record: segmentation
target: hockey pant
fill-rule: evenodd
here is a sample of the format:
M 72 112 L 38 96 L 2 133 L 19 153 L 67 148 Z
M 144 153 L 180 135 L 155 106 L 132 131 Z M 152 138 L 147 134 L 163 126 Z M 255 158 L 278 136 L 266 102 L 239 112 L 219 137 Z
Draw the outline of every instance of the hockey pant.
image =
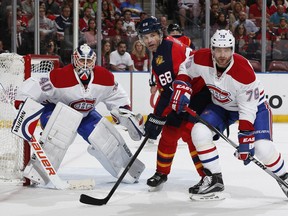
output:
M 197 171 L 200 176 L 204 176 L 202 163 L 200 161 L 196 150 L 191 138 L 191 130 L 194 124 L 186 121 L 183 121 L 180 127 L 168 126 L 170 125 L 164 125 L 159 142 L 158 146 L 157 157 L 157 167 L 156 171 L 167 175 L 170 173 L 171 167 L 173 160 L 177 147 L 179 139 L 182 138 L 184 142 L 188 144 L 189 151 L 193 162 Z

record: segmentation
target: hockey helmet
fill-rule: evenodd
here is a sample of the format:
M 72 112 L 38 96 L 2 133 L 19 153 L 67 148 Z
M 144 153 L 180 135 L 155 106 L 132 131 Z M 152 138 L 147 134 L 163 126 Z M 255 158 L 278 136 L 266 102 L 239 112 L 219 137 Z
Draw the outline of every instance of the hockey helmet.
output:
M 231 47 L 232 49 L 232 53 L 234 53 L 235 47 L 235 39 L 231 31 L 229 30 L 216 30 L 216 31 L 212 37 L 211 38 L 211 49 L 213 50 L 214 47 L 218 47 L 223 48 Z
M 95 65 L 96 61 L 96 53 L 86 44 L 82 44 L 84 45 L 81 45 L 74 50 L 72 57 L 72 63 L 74 68 L 80 79 L 84 81 L 89 79 L 91 72 L 93 69 Z
M 155 17 L 150 17 L 141 21 L 138 28 L 138 33 L 140 36 L 143 35 L 148 34 L 154 32 L 162 32 L 162 27 L 160 23 L 159 23 Z
M 178 31 L 181 35 L 182 31 L 179 25 L 177 24 L 169 24 L 168 28 L 167 29 L 168 34 L 169 34 L 173 31 Z

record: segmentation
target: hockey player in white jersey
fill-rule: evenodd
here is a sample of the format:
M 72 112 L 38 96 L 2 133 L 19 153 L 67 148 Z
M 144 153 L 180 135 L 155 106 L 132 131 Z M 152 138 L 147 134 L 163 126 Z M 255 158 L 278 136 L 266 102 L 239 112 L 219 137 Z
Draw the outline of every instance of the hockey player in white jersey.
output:
M 288 183 L 288 176 L 282 156 L 277 150 L 272 140 L 271 110 L 265 96 L 263 87 L 257 78 L 253 69 L 248 60 L 242 56 L 234 53 L 235 45 L 235 38 L 229 30 L 217 30 L 211 39 L 211 49 L 206 48 L 196 51 L 194 55 L 189 57 L 180 66 L 180 70 L 177 79 L 173 86 L 174 91 L 170 101 L 172 108 L 178 112 L 182 112 L 189 102 L 191 89 L 187 84 L 190 80 L 199 76 L 203 78 L 212 95 L 212 103 L 208 105 L 201 115 L 204 120 L 222 132 L 230 125 L 239 119 L 238 136 L 239 146 L 234 155 L 239 159 L 244 161 L 245 166 L 249 163 L 249 155 L 256 157 L 270 170 Z M 205 195 L 225 190 L 219 162 L 219 157 L 216 146 L 213 142 L 214 133 L 204 124 L 197 122 L 191 132 L 193 142 L 195 145 L 200 159 L 204 167 L 204 171 L 207 175 L 197 184 L 201 187 L 195 191 L 191 187 L 189 191 L 192 195 Z M 285 189 L 283 185 L 282 189 L 285 193 Z
M 63 159 L 68 148 L 73 142 L 77 134 L 81 135 L 89 144 L 88 151 L 92 156 L 96 157 L 106 170 L 113 176 L 117 178 L 121 175 L 122 171 L 129 162 L 132 155 L 124 140 L 114 126 L 104 117 L 97 112 L 95 108 L 98 103 L 103 102 L 110 111 L 114 120 L 127 128 L 130 136 L 134 140 L 140 140 L 143 134 L 143 119 L 140 114 L 136 115 L 131 111 L 129 98 L 119 83 L 114 80 L 114 76 L 111 72 L 104 68 L 99 66 L 95 66 L 96 60 L 96 54 L 86 43 L 74 50 L 72 57 L 72 63 L 62 68 L 58 68 L 53 70 L 44 77 L 27 79 L 19 89 L 16 97 L 15 106 L 17 110 L 28 97 L 35 101 L 44 105 L 44 110 L 40 118 L 41 125 L 44 129 L 40 138 L 40 142 L 43 143 L 43 148 L 56 170 L 58 169 Z M 42 171 L 38 160 L 32 157 L 28 165 L 24 171 L 24 176 L 28 178 L 33 182 L 39 184 L 44 185 L 48 184 L 49 180 L 46 173 Z M 136 160 L 123 180 L 130 183 L 137 182 L 145 167 L 141 161 L 137 159 Z

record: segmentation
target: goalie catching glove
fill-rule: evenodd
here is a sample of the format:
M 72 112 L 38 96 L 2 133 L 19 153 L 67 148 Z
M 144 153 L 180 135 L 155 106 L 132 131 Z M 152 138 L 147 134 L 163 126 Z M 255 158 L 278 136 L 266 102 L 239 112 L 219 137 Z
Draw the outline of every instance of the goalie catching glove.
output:
M 140 114 L 135 115 L 134 113 L 127 109 L 122 107 L 118 108 L 116 108 L 114 109 L 110 112 L 114 122 L 117 124 L 121 124 L 123 126 L 127 128 L 129 135 L 133 141 L 139 141 L 142 137 L 144 134 L 144 125 L 143 116 Z
M 243 160 L 244 161 L 244 165 L 246 165 L 250 163 L 249 156 L 254 156 L 255 152 L 254 143 L 255 142 L 254 131 L 239 131 L 238 134 L 239 146 L 234 154 L 239 160 Z
M 189 105 L 192 92 L 192 90 L 190 87 L 190 85 L 183 81 L 177 80 L 173 82 L 173 92 L 170 101 L 171 108 L 177 112 L 178 114 L 185 110 L 184 109 L 184 108 Z

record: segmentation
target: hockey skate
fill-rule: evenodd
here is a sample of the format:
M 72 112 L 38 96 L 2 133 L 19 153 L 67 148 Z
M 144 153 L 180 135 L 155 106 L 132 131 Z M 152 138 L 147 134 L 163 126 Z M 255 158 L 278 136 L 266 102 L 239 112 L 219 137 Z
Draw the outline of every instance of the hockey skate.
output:
M 147 184 L 150 188 L 149 187 L 149 192 L 153 192 L 158 191 L 162 189 L 164 184 L 167 180 L 167 175 L 156 172 L 152 177 L 147 180 Z
M 288 198 L 288 188 L 286 187 L 282 183 L 278 183 L 282 190 L 285 194 Z M 286 173 L 283 175 L 279 177 L 283 180 L 284 180 L 284 181 L 288 186 L 288 173 Z
M 222 174 L 220 173 L 212 174 L 209 170 L 204 168 L 203 170 L 206 175 L 206 176 L 201 179 L 197 184 L 190 188 L 189 187 L 190 199 L 193 200 L 199 201 L 216 200 L 221 200 L 225 199 L 225 196 L 221 193 L 224 189 L 223 179 L 222 178 Z

